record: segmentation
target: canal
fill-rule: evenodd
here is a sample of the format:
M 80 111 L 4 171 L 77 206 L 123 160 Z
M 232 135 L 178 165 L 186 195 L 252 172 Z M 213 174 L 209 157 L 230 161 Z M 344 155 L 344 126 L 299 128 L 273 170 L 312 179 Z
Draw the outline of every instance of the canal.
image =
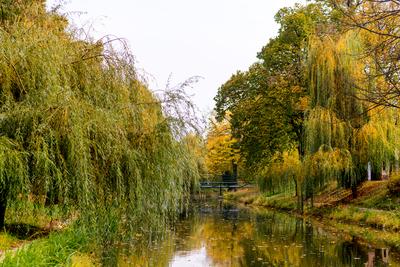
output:
M 333 230 L 328 230 L 320 224 L 316 224 L 306 220 L 280 212 L 268 210 L 256 211 L 238 207 L 215 200 L 198 201 L 193 206 L 187 218 L 181 220 L 164 240 L 153 245 L 151 249 L 137 251 L 136 256 L 125 257 L 119 261 L 121 266 L 160 266 L 183 267 L 208 266 L 368 266 L 400 266 L 399 254 L 384 246 L 378 246 L 362 242 L 359 238 Z

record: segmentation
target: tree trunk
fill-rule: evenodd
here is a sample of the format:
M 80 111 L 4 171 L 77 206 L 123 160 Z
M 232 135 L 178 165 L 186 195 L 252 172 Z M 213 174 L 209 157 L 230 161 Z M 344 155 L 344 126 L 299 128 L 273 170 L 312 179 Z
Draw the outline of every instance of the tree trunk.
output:
M 0 230 L 1 232 L 4 228 L 5 224 L 5 215 L 7 203 L 7 200 L 3 195 L 0 200 Z
M 372 167 L 372 173 L 371 171 L 372 176 L 372 180 L 375 181 L 381 180 L 382 171 L 382 167 L 384 166 L 380 165 L 382 166 L 375 166 L 375 164 L 373 164 Z
M 303 194 L 302 190 L 300 190 L 298 195 L 298 199 L 299 211 L 302 215 L 304 211 L 303 195 Z
M 232 159 L 232 168 L 233 174 L 233 178 L 236 182 L 238 175 L 238 166 Z
M 358 195 L 357 186 L 356 185 L 352 185 L 351 188 L 352 194 L 352 198 L 355 199 L 359 196 Z

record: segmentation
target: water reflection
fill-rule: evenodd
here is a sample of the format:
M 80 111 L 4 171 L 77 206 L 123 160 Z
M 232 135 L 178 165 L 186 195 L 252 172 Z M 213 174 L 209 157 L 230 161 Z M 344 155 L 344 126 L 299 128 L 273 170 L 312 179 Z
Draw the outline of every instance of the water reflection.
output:
M 128 259 L 131 264 L 126 264 L 127 257 L 122 265 L 130 266 L 169 266 L 173 267 L 216 266 L 364 266 L 370 267 L 389 266 L 400 266 L 397 252 L 393 253 L 386 248 L 373 247 L 367 244 L 361 244 L 357 239 L 326 230 L 299 218 L 273 211 L 265 211 L 258 213 L 242 210 L 230 205 L 225 205 L 220 202 L 212 203 L 204 202 L 193 208 L 189 218 L 180 222 L 169 237 L 150 251 L 140 252 L 141 262 L 137 265 L 137 257 Z
M 174 256 L 170 263 L 170 266 L 181 266 L 183 267 L 188 266 L 195 267 L 212 266 L 212 263 L 208 257 L 206 247 L 202 246 L 201 249 L 187 252 L 177 252 Z

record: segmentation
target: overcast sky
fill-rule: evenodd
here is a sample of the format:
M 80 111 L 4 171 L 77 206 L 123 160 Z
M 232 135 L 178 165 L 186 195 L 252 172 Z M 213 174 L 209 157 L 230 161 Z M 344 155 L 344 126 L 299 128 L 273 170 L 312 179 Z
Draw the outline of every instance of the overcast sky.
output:
M 204 114 L 211 111 L 214 106 L 213 98 L 216 94 L 218 87 L 224 83 L 237 70 L 245 70 L 256 61 L 256 54 L 269 40 L 277 34 L 278 26 L 274 20 L 274 16 L 281 7 L 292 6 L 296 3 L 305 3 L 305 0 L 128 0 L 66 0 L 61 11 L 67 13 L 78 26 L 93 27 L 92 34 L 95 39 L 110 34 L 127 39 L 136 60 L 137 68 L 148 75 L 151 89 L 164 89 L 170 76 L 172 86 L 181 82 L 192 76 L 200 76 L 204 78 L 196 84 L 189 94 L 194 94 L 193 100 Z M 51 6 L 60 0 L 48 0 L 48 5 Z

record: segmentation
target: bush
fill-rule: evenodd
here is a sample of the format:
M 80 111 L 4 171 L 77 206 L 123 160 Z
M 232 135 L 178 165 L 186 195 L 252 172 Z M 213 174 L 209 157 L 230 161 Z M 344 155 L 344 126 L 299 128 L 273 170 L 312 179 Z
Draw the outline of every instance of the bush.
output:
M 396 173 L 392 175 L 389 180 L 387 186 L 389 193 L 392 195 L 400 196 L 400 173 Z

